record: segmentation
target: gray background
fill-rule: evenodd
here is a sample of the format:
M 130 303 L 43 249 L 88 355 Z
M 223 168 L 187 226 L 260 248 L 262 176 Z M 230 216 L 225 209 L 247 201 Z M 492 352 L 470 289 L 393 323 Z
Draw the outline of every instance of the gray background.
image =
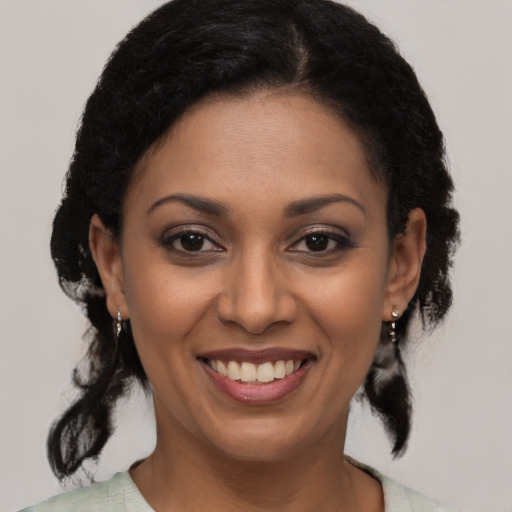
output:
M 512 511 L 512 277 L 512 207 L 511 148 L 512 2 L 505 0 L 373 0 L 348 2 L 364 13 L 397 42 L 405 57 L 414 65 L 446 135 L 448 152 L 457 189 L 456 204 L 463 216 L 463 242 L 456 259 L 455 304 L 446 323 L 430 337 L 423 335 L 409 357 L 416 410 L 412 437 L 406 456 L 393 462 L 382 429 L 363 406 L 353 405 L 347 452 L 428 495 L 468 511 Z M 120 0 L 76 2 L 52 0 L 0 0 L 0 241 L 0 509 L 8 512 L 61 491 L 45 460 L 45 439 L 49 423 L 74 397 L 69 381 L 70 371 L 83 352 L 81 337 L 86 324 L 79 310 L 58 288 L 48 250 L 52 214 L 59 200 L 63 175 L 72 152 L 74 133 L 84 104 L 111 50 L 128 29 L 161 2 L 153 0 Z M 107 478 L 149 452 L 154 442 L 152 410 L 140 395 L 135 394 L 130 402 L 119 407 L 120 430 L 108 445 L 99 466 L 98 479 Z

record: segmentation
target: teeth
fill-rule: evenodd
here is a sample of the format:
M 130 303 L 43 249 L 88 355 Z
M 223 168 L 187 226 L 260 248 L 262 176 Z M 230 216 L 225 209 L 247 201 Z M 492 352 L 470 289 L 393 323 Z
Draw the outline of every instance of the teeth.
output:
M 285 377 L 286 375 L 285 366 L 285 362 L 281 360 L 275 363 L 274 368 L 274 375 L 276 379 L 280 379 Z
M 216 364 L 217 364 L 218 372 L 221 376 L 226 377 L 227 375 L 227 370 L 225 365 L 222 361 L 218 360 Z
M 268 362 L 258 366 L 257 373 L 257 379 L 258 381 L 263 383 L 270 382 L 274 380 L 274 368 L 272 364 L 273 363 Z
M 246 362 L 242 362 L 240 369 L 240 379 L 244 382 L 251 382 L 256 380 L 257 378 L 257 371 L 256 366 L 252 363 Z
M 234 361 L 229 361 L 227 369 L 227 375 L 229 379 L 234 380 L 239 380 L 240 378 L 240 371 L 238 363 Z
M 274 363 L 268 362 L 258 365 L 248 362 L 244 362 L 240 363 L 232 360 L 225 362 L 221 360 L 209 360 L 208 362 L 211 368 L 222 376 L 235 381 L 240 380 L 245 383 L 268 383 L 292 374 L 300 368 L 301 364 L 301 360 L 279 360 Z

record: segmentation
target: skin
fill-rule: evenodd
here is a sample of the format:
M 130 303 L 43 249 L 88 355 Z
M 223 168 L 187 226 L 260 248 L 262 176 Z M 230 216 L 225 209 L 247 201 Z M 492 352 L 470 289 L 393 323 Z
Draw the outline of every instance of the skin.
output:
M 358 137 L 340 118 L 311 98 L 291 91 L 262 91 L 239 97 L 217 95 L 193 106 L 141 160 L 125 201 L 122 240 L 114 240 L 97 215 L 91 220 L 90 245 L 106 291 L 108 309 L 114 318 L 119 308 L 123 319 L 130 319 L 136 346 L 153 389 L 157 427 L 157 444 L 153 454 L 131 471 L 132 478 L 150 505 L 159 512 L 178 510 L 292 510 L 383 511 L 382 489 L 376 480 L 344 461 L 342 456 L 350 401 L 363 381 L 373 359 L 383 324 L 390 321 L 392 309 L 403 310 L 417 287 L 425 245 L 425 216 L 421 210 L 411 211 L 406 231 L 390 244 L 386 227 L 387 188 L 370 174 L 365 151 Z M 316 359 L 300 387 L 276 403 L 253 405 L 237 402 L 217 390 L 196 357 L 205 351 L 235 347 L 254 349 L 276 347 L 309 351 Z M 180 193 L 221 204 L 223 213 L 200 211 L 180 199 L 163 199 Z M 186 251 L 182 245 L 183 226 L 207 237 L 200 251 Z M 331 196 L 331 200 L 308 212 L 289 212 L 291 203 Z M 324 250 L 310 250 L 311 230 L 329 242 Z M 332 201 L 333 193 L 343 197 Z

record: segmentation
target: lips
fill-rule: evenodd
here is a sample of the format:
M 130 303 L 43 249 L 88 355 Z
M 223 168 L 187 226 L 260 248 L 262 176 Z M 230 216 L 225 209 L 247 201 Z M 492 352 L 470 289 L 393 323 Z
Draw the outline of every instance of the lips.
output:
M 302 351 L 273 348 L 255 351 L 243 349 L 228 349 L 201 354 L 198 358 L 209 377 L 220 390 L 229 397 L 241 402 L 255 404 L 267 403 L 280 400 L 296 389 L 302 382 L 316 359 L 313 354 Z

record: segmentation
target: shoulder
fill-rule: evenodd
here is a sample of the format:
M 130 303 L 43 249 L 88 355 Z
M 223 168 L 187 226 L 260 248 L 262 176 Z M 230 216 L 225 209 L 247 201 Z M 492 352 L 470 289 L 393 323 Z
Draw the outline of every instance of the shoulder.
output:
M 19 512 L 94 512 L 98 511 L 105 512 L 153 512 L 150 507 L 139 492 L 127 472 L 118 473 L 108 481 L 93 484 L 89 486 L 55 496 L 39 504 L 24 509 Z
M 383 489 L 385 508 L 385 512 L 457 512 L 455 509 L 441 504 L 428 498 L 420 493 L 404 486 L 382 474 L 373 468 L 363 464 L 349 457 L 345 457 L 349 462 L 355 466 L 376 478 L 380 481 Z
M 385 504 L 385 512 L 400 512 L 404 511 L 425 512 L 457 512 L 455 509 L 438 503 L 415 491 L 410 489 L 383 475 L 379 475 L 383 488 Z

